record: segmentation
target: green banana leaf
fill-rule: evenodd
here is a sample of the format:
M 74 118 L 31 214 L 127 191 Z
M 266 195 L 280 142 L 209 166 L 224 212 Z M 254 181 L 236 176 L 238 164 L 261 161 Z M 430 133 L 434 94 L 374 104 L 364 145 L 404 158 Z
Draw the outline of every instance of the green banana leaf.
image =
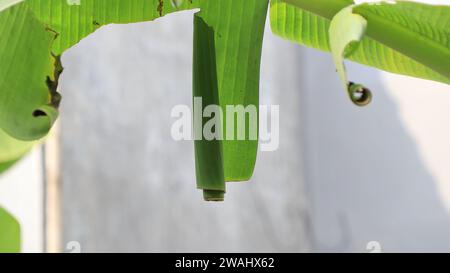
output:
M 259 93 L 260 63 L 264 31 L 268 5 L 268 0 L 245 0 L 209 1 L 205 0 L 199 15 L 213 30 L 215 39 L 215 49 L 219 94 L 219 101 L 224 111 L 227 105 L 259 106 Z M 247 180 L 251 177 L 255 163 L 258 144 L 257 140 L 250 140 L 247 133 L 246 140 L 223 140 L 224 172 L 226 181 L 238 181 Z M 236 130 L 237 122 L 234 123 Z
M 259 105 L 259 76 L 262 42 L 268 3 L 268 0 L 192 0 L 179 1 L 163 0 L 82 0 L 80 5 L 69 5 L 68 0 L 34 0 L 22 1 L 0 0 L 0 35 L 5 38 L 0 43 L 0 92 L 0 128 L 15 138 L 23 140 L 36 140 L 46 135 L 57 117 L 60 97 L 56 91 L 59 77 L 63 70 L 59 59 L 63 52 L 103 25 L 114 23 L 129 23 L 153 20 L 169 13 L 181 10 L 200 8 L 199 15 L 212 30 L 214 34 L 217 82 L 219 99 L 218 104 L 223 107 L 230 105 Z M 218 155 L 222 160 L 223 180 L 230 181 L 248 180 L 252 175 L 256 159 L 257 147 L 257 138 L 252 140 L 226 141 L 220 142 L 224 154 Z
M 4 209 L 0 207 L 0 253 L 16 253 L 20 252 L 21 248 L 21 235 L 20 226 L 17 220 L 8 212 Z
M 13 137 L 23 140 L 34 140 L 45 136 L 51 127 L 54 111 L 50 111 L 45 115 L 46 106 L 50 101 L 50 96 L 46 82 L 47 77 L 53 75 L 53 61 L 50 52 L 50 47 L 55 35 L 46 30 L 44 25 L 39 22 L 32 14 L 27 6 L 22 2 L 1 12 L 0 17 L 0 59 L 0 127 Z
M 202 97 L 204 104 L 219 104 L 225 114 L 227 105 L 259 106 L 259 91 L 260 63 L 264 30 L 268 4 L 268 0 L 230 0 L 228 1 L 205 1 L 200 12 L 196 14 L 194 22 L 195 31 L 194 48 L 194 83 L 193 90 L 194 96 Z M 236 116 L 232 116 L 235 135 L 233 140 L 229 139 L 225 132 L 222 132 L 224 140 L 220 142 L 204 140 L 196 141 L 197 183 L 199 188 L 204 189 L 205 200 L 222 200 L 225 189 L 224 181 L 241 181 L 248 180 L 252 175 L 256 161 L 258 141 L 250 138 L 250 132 L 251 125 L 248 120 L 245 127 L 246 135 L 245 140 L 237 140 L 237 127 Z M 227 128 L 227 117 L 222 117 L 222 128 Z M 217 83 L 213 82 L 217 79 Z
M 9 136 L 25 141 L 37 140 L 46 135 L 57 117 L 60 98 L 57 89 L 59 77 L 63 71 L 59 58 L 63 52 L 100 27 L 107 24 L 149 21 L 179 10 L 201 8 L 195 19 L 196 36 L 194 52 L 212 46 L 206 53 L 194 55 L 194 95 L 200 95 L 210 102 L 218 103 L 224 111 L 227 105 L 257 106 L 259 102 L 259 75 L 261 51 L 268 0 L 126 0 L 82 0 L 80 5 L 72 5 L 66 0 L 0 0 L 0 113 L 0 128 Z M 352 12 L 361 15 L 368 23 L 367 32 L 352 52 L 334 52 L 355 61 L 392 72 L 446 83 L 450 83 L 448 61 L 450 56 L 449 43 L 450 16 L 448 7 L 427 5 L 408 2 L 401 2 L 394 4 L 365 4 L 352 6 Z M 292 41 L 330 52 L 329 28 L 331 20 L 340 10 L 353 4 L 352 0 L 272 0 L 270 11 L 271 29 L 277 34 Z M 251 177 L 255 164 L 257 151 L 257 139 L 213 142 L 214 152 L 205 153 L 200 142 L 196 142 L 196 156 L 197 168 L 198 186 L 206 190 L 219 190 L 219 197 L 224 191 L 223 182 L 247 180 Z M 207 66 L 211 69 L 202 83 L 198 83 Z M 211 174 L 219 180 L 208 181 L 208 169 L 216 170 Z M 0 167 L 9 165 L 17 159 L 12 158 L 0 163 Z M 344 29 L 336 27 L 336 36 Z M 340 69 L 343 74 L 342 78 L 346 80 L 345 69 Z M 218 181 L 221 186 L 209 188 Z M 223 118 L 225 129 L 228 123 Z M 249 126 L 246 131 L 248 137 Z
M 150 21 L 176 11 L 184 10 L 199 7 L 199 0 L 190 1 L 186 0 L 176 7 L 168 0 L 81 0 L 80 5 L 69 5 L 67 0 L 27 0 L 26 3 L 34 13 L 38 20 L 49 27 L 50 29 L 58 34 L 52 46 L 52 52 L 56 55 L 60 55 L 66 50 L 74 45 L 100 27 L 111 23 L 118 24 L 134 23 L 139 22 Z
M 354 6 L 353 13 L 361 15 L 367 20 L 367 34 L 351 54 L 346 54 L 349 59 L 357 62 L 391 72 L 450 84 L 450 68 L 448 64 L 450 57 L 450 6 L 429 5 L 405 1 L 398 1 L 394 4 L 385 2 L 373 4 L 368 3 Z M 329 30 L 331 19 L 342 9 L 353 4 L 352 0 L 318 0 L 314 1 L 300 0 L 273 0 L 271 3 L 270 16 L 272 31 L 279 36 L 304 45 L 325 51 L 330 51 L 330 43 Z
M 173 11 L 197 7 L 188 0 L 176 10 L 168 0 L 131 0 L 127 1 L 115 0 L 83 0 L 81 5 L 69 5 L 68 0 L 34 0 L 22 1 L 0 0 L 0 63 L 0 127 L 15 138 L 23 140 L 38 140 L 47 134 L 58 115 L 59 96 L 56 91 L 59 76 L 63 70 L 59 63 L 59 56 L 67 49 L 74 45 L 101 26 L 111 23 L 128 23 L 152 20 Z

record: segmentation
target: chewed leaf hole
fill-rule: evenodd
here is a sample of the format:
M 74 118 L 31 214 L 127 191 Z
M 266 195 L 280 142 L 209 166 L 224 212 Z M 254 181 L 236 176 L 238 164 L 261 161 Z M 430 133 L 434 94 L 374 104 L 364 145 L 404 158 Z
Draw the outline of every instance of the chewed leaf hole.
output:
M 35 110 L 33 113 L 33 117 L 37 117 L 46 116 L 48 115 L 43 111 L 38 109 L 39 110 Z

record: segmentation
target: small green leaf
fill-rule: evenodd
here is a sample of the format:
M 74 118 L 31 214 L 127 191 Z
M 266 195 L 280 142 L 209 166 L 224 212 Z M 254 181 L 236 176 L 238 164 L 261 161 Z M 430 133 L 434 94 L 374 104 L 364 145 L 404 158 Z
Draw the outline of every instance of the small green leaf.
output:
M 361 85 L 352 83 L 348 81 L 347 75 L 344 63 L 344 58 L 348 57 L 355 51 L 365 34 L 367 26 L 367 21 L 362 16 L 352 13 L 352 7 L 347 7 L 334 16 L 331 22 L 329 30 L 330 42 L 331 50 L 336 68 L 343 84 L 345 90 L 348 91 L 350 99 L 358 106 L 364 106 L 371 102 L 371 93 L 368 89 Z
M 20 252 L 21 248 L 21 236 L 20 225 L 16 219 L 8 212 L 4 209 L 0 207 L 0 253 L 16 253 Z

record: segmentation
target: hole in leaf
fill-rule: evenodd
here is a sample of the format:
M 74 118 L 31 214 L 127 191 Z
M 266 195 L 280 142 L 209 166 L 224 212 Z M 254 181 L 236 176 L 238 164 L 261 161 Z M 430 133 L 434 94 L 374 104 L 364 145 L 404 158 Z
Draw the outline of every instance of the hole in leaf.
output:
M 46 116 L 48 115 L 43 111 L 38 109 L 39 110 L 35 110 L 33 113 L 33 117 L 37 117 Z

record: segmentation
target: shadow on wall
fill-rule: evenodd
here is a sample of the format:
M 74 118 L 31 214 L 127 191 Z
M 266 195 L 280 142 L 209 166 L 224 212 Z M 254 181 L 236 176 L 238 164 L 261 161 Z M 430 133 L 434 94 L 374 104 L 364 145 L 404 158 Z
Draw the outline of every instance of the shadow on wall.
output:
M 422 161 L 416 144 L 404 126 L 395 103 L 380 78 L 380 72 L 357 64 L 348 64 L 350 79 L 363 83 L 373 91 L 374 97 L 373 103 L 364 109 L 353 106 L 342 89 L 334 70 L 330 56 L 314 50 L 302 49 L 305 61 L 302 76 L 305 86 L 301 103 L 304 143 L 304 167 L 308 194 L 311 202 L 313 241 L 313 251 L 366 251 L 367 244 L 371 241 L 378 241 L 383 251 L 450 251 L 450 216 L 442 203 L 437 191 L 436 182 Z M 408 90 L 404 90 L 405 97 L 409 95 Z

